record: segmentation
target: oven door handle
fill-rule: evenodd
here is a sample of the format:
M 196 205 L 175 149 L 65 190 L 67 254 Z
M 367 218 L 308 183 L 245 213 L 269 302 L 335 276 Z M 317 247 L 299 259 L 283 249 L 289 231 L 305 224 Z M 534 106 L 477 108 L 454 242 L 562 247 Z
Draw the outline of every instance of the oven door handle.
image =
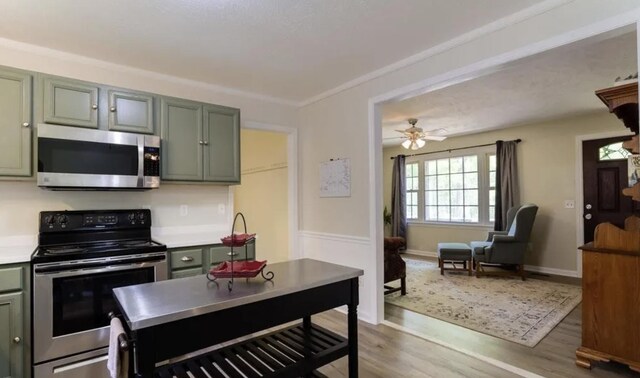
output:
M 156 266 L 166 262 L 166 257 L 160 256 L 153 259 L 147 258 L 142 261 L 128 261 L 122 264 L 106 264 L 88 267 L 76 266 L 68 266 L 62 267 L 58 266 L 54 266 L 43 268 L 35 268 L 35 276 L 46 276 L 51 278 L 69 276 L 83 274 L 88 274 L 108 272 L 135 269 L 139 268 Z

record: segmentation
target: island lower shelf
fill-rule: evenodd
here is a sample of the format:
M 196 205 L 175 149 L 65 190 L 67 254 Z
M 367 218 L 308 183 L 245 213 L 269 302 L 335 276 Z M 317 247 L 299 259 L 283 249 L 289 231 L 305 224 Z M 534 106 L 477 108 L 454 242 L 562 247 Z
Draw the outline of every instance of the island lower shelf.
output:
M 302 323 L 288 327 L 254 338 L 175 363 L 158 367 L 153 376 L 158 378 L 179 377 L 231 377 L 236 376 L 239 370 L 246 377 L 258 376 L 265 377 L 298 377 L 303 376 L 323 377 L 325 376 L 314 370 L 348 354 L 348 340 L 343 337 L 317 325 L 311 323 L 307 326 Z

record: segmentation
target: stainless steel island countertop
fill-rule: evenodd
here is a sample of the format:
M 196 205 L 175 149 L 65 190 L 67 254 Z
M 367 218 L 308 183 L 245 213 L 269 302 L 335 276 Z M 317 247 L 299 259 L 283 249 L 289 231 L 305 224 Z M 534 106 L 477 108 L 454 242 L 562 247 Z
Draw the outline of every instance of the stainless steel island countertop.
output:
M 251 279 L 235 278 L 232 292 L 227 289 L 227 279 L 218 279 L 216 283 L 209 281 L 204 275 L 118 288 L 114 289 L 114 294 L 130 329 L 136 330 L 251 303 L 342 281 L 363 275 L 363 270 L 310 259 L 301 259 L 268 265 L 264 271 L 271 271 L 276 275 L 272 281 L 266 281 L 260 276 Z

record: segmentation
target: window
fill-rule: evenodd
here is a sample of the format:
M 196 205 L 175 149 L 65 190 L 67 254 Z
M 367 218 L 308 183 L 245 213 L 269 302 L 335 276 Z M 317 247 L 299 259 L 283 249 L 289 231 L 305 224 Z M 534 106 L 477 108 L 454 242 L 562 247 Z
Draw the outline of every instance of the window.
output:
M 418 219 L 418 196 L 419 184 L 418 167 L 418 163 L 412 163 L 410 164 L 406 164 L 406 215 L 407 219 Z
M 417 222 L 435 222 L 488 224 L 494 221 L 495 205 L 495 185 L 496 169 L 495 154 L 486 150 L 478 153 L 469 153 L 462 155 L 437 158 L 427 155 L 425 159 L 410 161 L 406 163 L 407 190 L 406 188 L 407 219 Z
M 489 162 L 489 215 L 488 217 L 490 222 L 495 222 L 495 205 L 496 189 L 495 191 L 496 185 L 496 154 L 491 154 L 488 156 Z
M 628 159 L 626 158 L 632 154 L 622 147 L 623 142 L 619 142 L 608 145 L 599 148 L 599 161 L 612 160 L 619 160 Z

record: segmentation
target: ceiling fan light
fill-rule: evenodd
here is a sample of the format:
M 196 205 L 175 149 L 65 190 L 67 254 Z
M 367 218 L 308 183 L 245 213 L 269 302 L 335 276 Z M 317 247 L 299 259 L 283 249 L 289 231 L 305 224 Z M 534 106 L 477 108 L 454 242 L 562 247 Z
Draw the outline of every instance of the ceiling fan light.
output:
M 420 148 L 424 147 L 426 143 L 425 140 L 419 139 L 416 141 L 418 148 Z
M 412 143 L 412 141 L 408 139 L 406 140 L 402 143 L 402 145 L 405 149 L 409 149 Z
M 411 144 L 411 150 L 417 150 L 419 148 L 415 141 L 412 141 Z

